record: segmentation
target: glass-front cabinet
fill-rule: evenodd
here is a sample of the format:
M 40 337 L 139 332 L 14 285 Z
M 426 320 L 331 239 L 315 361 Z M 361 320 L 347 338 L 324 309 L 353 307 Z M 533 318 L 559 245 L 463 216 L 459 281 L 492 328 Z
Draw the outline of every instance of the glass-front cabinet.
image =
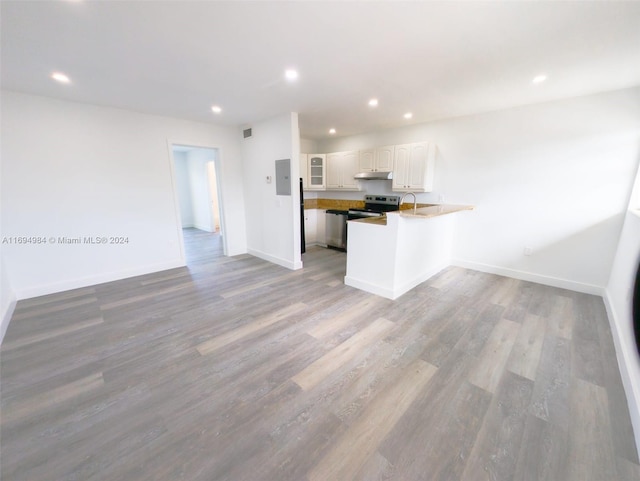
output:
M 326 183 L 326 154 L 308 154 L 308 190 L 324 190 Z

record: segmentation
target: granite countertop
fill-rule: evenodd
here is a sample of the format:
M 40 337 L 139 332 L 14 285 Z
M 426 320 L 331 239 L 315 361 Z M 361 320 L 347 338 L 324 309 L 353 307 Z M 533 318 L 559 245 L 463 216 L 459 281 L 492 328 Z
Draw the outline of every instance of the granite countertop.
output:
M 409 208 L 404 208 L 399 211 L 392 212 L 389 214 L 398 214 L 402 217 L 419 218 L 427 218 L 454 213 L 466 210 L 472 210 L 476 207 L 468 205 L 437 204 L 439 205 L 432 205 L 424 206 L 418 205 L 415 211 L 413 209 L 411 205 Z
M 376 225 L 387 225 L 387 219 L 385 215 L 378 217 L 371 217 L 355 219 L 349 220 L 349 222 L 359 222 Z
M 364 201 L 352 200 L 330 199 L 325 199 L 322 198 L 318 199 L 304 199 L 304 209 L 317 209 L 326 210 L 330 209 L 343 210 L 348 210 L 352 208 L 364 208 Z
M 412 204 L 402 204 L 401 210 L 389 212 L 385 215 L 380 217 L 374 217 L 352 220 L 349 222 L 360 222 L 375 225 L 387 225 L 387 215 L 397 215 L 408 218 L 420 218 L 424 219 L 444 215 L 458 212 L 466 210 L 473 210 L 475 206 L 465 205 L 439 204 L 418 204 L 414 213 Z
M 410 210 L 408 209 L 413 209 L 413 203 L 402 203 L 399 207 L 399 211 Z M 437 206 L 439 204 L 423 204 L 419 203 L 415 205 L 418 208 Z
M 465 205 L 441 204 L 417 204 L 414 212 L 413 203 L 404 203 L 399 206 L 399 210 L 386 213 L 392 215 L 398 215 L 409 218 L 427 218 L 454 213 L 466 210 L 473 210 L 475 206 Z M 364 208 L 364 201 L 329 199 L 304 199 L 304 209 L 336 209 L 347 210 L 351 208 Z M 349 222 L 362 222 L 375 225 L 386 225 L 387 221 L 386 214 L 381 217 L 376 217 L 352 220 Z

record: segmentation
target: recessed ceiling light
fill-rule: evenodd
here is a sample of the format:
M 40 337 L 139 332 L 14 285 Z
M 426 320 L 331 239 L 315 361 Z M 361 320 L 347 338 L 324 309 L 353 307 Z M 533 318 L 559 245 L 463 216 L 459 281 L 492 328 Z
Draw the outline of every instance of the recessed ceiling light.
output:
M 532 83 L 537 84 L 539 84 L 543 82 L 547 79 L 547 76 L 543 74 L 539 74 L 541 75 L 538 75 L 532 79 Z
M 403 115 L 403 117 L 406 119 L 411 119 L 413 116 L 414 115 L 410 112 L 408 112 Z
M 374 98 L 372 98 L 368 103 L 369 106 L 374 107 L 378 106 L 378 99 Z
M 66 75 L 63 73 L 59 72 L 55 72 L 51 74 L 51 78 L 61 83 L 70 83 L 70 78 Z
M 292 81 L 296 80 L 298 77 L 298 73 L 296 70 L 292 69 L 287 69 L 285 72 L 285 76 L 287 80 Z
M 216 113 L 217 114 L 221 113 L 222 109 L 217 105 L 213 105 L 211 108 L 212 112 Z
M 331 128 L 330 130 L 329 128 L 329 134 L 334 135 L 332 134 L 336 134 L 336 130 L 335 128 Z

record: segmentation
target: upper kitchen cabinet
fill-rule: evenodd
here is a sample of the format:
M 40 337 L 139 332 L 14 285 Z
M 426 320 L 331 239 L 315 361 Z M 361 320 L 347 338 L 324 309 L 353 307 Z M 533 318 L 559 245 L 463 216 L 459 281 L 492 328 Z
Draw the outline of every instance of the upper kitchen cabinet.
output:
M 393 168 L 394 152 L 395 146 L 385 146 L 372 149 L 364 150 L 360 151 L 359 166 L 359 172 L 391 172 Z
M 300 174 L 301 179 L 302 177 L 303 190 L 308 190 L 308 154 L 301 153 L 299 158 Z
M 348 152 L 340 152 L 327 154 L 327 159 L 326 190 L 359 190 L 357 182 L 354 177 L 359 171 L 359 151 L 350 151 Z
M 425 192 L 431 192 L 433 187 L 433 183 L 435 159 L 435 146 L 425 142 L 419 143 L 395 145 L 392 189 L 395 191 L 408 192 L 406 191 Z
M 308 171 L 308 183 L 307 190 L 325 190 L 326 184 L 326 154 L 308 154 L 307 173 Z

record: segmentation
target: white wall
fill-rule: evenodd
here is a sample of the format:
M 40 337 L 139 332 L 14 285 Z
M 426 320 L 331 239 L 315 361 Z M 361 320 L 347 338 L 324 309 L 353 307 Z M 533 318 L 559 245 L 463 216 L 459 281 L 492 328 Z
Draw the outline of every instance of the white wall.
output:
M 214 162 L 207 162 L 207 177 L 209 185 L 209 189 L 211 205 L 212 225 L 212 230 L 220 230 L 221 226 L 220 211 L 220 207 L 218 195 L 218 191 L 216 167 Z
M 215 160 L 215 152 L 211 149 L 195 149 L 187 152 L 186 155 L 188 163 L 188 171 L 191 194 L 191 200 L 193 219 L 193 226 L 201 230 L 213 233 L 214 229 L 211 211 L 211 202 L 209 184 L 209 179 L 207 169 L 207 164 Z
M 173 151 L 174 158 L 175 178 L 181 217 L 181 224 L 183 228 L 194 227 L 193 208 L 191 198 L 191 188 L 189 178 L 188 166 L 186 156 L 186 152 Z
M 3 246 L 8 276 L 18 299 L 45 294 L 182 265 L 185 261 L 180 249 L 180 230 L 170 150 L 171 143 L 217 148 L 220 155 L 222 196 L 234 201 L 224 203 L 228 254 L 233 255 L 246 252 L 246 241 L 240 137 L 237 130 L 201 123 L 141 114 L 127 111 L 2 91 L 2 232 L 8 236 L 30 235 L 50 238 L 84 236 L 125 236 L 130 243 L 121 245 L 53 245 Z
M 311 139 L 307 139 L 301 138 L 300 141 L 300 149 L 301 153 L 317 153 L 316 151 L 318 147 L 318 142 L 315 140 Z
M 630 211 L 627 214 L 606 291 L 605 299 L 612 326 L 612 332 L 621 373 L 636 437 L 636 445 L 640 448 L 640 360 L 636 349 L 632 315 L 632 299 L 636 270 L 640 262 L 640 215 Z
M 11 285 L 3 258 L 0 264 L 0 311 L 1 315 L 0 320 L 0 342 L 1 344 L 5 334 L 16 305 L 16 297 Z
M 451 260 L 452 242 L 456 218 L 459 214 L 449 214 L 425 219 L 401 217 L 398 213 L 388 213 L 386 225 L 369 224 L 357 221 L 349 222 L 348 229 L 348 250 L 345 284 L 391 299 L 396 299 L 450 265 Z
M 640 141 L 640 87 L 618 91 L 533 105 L 484 114 L 409 126 L 403 128 L 323 141 L 318 146 L 321 152 L 350 150 L 428 140 L 436 143 L 438 150 L 433 193 L 418 195 L 418 202 L 438 202 L 441 195 L 445 202 L 477 205 L 477 211 L 458 219 L 454 256 L 455 262 L 473 268 L 581 291 L 601 294 L 608 281 L 639 157 Z M 378 185 L 366 184 L 368 190 L 380 188 L 382 193 L 391 192 L 390 181 L 375 181 Z M 533 256 L 523 256 L 525 246 L 533 249 Z M 354 193 L 352 198 L 362 198 L 363 193 Z
M 253 136 L 242 141 L 243 166 L 245 174 L 244 183 L 245 188 L 244 192 L 247 221 L 247 239 L 248 251 L 253 255 L 292 269 L 302 268 L 300 242 L 299 183 L 299 154 L 300 144 L 296 113 L 289 113 L 255 124 L 251 125 Z M 275 160 L 290 159 L 291 169 L 291 196 L 276 195 Z M 266 177 L 272 177 L 272 182 L 267 184 Z

